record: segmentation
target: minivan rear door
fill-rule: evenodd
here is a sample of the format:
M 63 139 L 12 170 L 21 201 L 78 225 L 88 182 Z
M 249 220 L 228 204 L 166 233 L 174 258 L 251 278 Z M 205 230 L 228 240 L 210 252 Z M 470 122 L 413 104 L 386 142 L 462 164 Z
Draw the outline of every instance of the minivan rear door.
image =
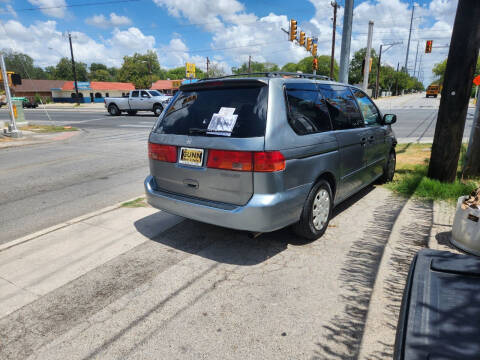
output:
M 339 145 L 340 159 L 340 174 L 341 178 L 338 190 L 338 199 L 342 200 L 355 192 L 369 182 L 368 175 L 365 170 L 366 169 L 367 157 L 366 146 L 368 141 L 369 131 L 365 128 L 364 123 L 356 102 L 349 88 L 343 85 L 323 84 L 319 84 L 318 87 L 321 94 L 325 98 L 336 137 Z
M 158 189 L 166 191 L 212 201 L 238 205 L 245 205 L 253 194 L 253 171 L 242 171 L 241 159 L 228 170 L 214 168 L 207 166 L 209 157 L 216 150 L 235 152 L 243 159 L 248 158 L 250 152 L 264 151 L 264 140 L 267 112 L 268 88 L 267 83 L 256 80 L 229 80 L 227 81 L 210 81 L 184 86 L 167 108 L 164 115 L 150 136 L 150 142 L 159 144 L 174 145 L 177 151 L 177 161 L 172 163 L 150 160 L 151 173 L 155 178 Z M 226 118 L 222 115 L 235 117 L 233 128 L 229 131 L 228 126 L 224 127 L 217 121 Z M 217 128 L 212 127 L 211 122 L 215 118 L 218 124 Z

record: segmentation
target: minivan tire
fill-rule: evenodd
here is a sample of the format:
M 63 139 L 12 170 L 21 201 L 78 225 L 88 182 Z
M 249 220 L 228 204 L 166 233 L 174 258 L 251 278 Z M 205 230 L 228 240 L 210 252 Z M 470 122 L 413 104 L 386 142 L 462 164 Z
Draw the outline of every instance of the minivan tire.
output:
M 390 153 L 387 161 L 385 164 L 383 169 L 383 173 L 379 180 L 381 184 L 382 183 L 387 183 L 392 181 L 394 177 L 396 165 L 396 154 L 394 149 L 392 149 Z
M 120 115 L 120 112 L 118 108 L 115 104 L 111 104 L 108 108 L 108 112 L 111 114 L 109 115 L 116 116 Z
M 293 225 L 293 229 L 296 234 L 308 240 L 314 240 L 322 236 L 326 230 L 332 213 L 333 205 L 333 197 L 330 185 L 327 181 L 322 179 L 317 182 L 311 190 L 305 202 L 299 222 Z M 326 213 L 320 210 L 317 216 L 321 218 L 316 221 L 321 223 L 314 224 L 314 211 L 316 206 L 325 205 L 328 200 L 328 208 Z M 327 201 L 324 196 L 329 196 Z

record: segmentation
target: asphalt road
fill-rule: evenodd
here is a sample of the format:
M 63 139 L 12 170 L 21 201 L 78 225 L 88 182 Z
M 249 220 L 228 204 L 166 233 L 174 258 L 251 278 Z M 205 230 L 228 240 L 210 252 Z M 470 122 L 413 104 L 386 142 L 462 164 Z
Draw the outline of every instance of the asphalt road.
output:
M 69 140 L 48 144 L 2 149 L 0 155 L 0 226 L 0 243 L 6 242 L 123 200 L 143 194 L 143 180 L 148 173 L 147 148 L 148 134 L 156 119 L 150 112 L 135 116 L 125 116 L 111 117 L 102 108 L 94 111 L 76 110 L 49 110 L 48 114 L 42 109 L 29 109 L 25 111 L 25 118 L 30 122 L 54 123 L 60 125 L 71 125 L 81 129 L 81 134 Z M 385 113 L 392 112 L 397 114 L 397 123 L 393 127 L 400 142 L 413 141 L 432 141 L 435 128 L 439 99 L 426 99 L 421 95 L 416 95 L 378 101 L 379 106 Z M 470 108 L 465 134 L 467 138 L 471 127 L 474 108 Z M 8 120 L 8 113 L 3 108 L 0 112 L 0 120 Z
M 0 243 L 4 243 L 84 214 L 139 195 L 143 194 L 143 181 L 148 172 L 147 149 L 147 140 L 149 132 L 156 118 L 152 116 L 138 116 L 134 118 L 120 117 L 113 118 L 97 112 L 51 111 L 50 116 L 55 123 L 69 123 L 81 129 L 80 134 L 68 140 L 53 143 L 2 149 L 0 155 L 0 226 Z M 45 121 L 45 114 L 38 110 L 26 111 L 26 117 L 30 122 Z M 7 114 L 2 111 L 0 119 L 4 119 Z

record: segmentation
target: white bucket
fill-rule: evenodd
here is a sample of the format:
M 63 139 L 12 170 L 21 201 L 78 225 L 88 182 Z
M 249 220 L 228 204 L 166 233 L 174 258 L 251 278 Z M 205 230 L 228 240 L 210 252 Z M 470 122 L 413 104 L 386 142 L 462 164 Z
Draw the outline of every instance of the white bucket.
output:
M 452 235 L 451 242 L 459 248 L 469 253 L 480 256 L 480 209 L 474 209 L 470 207 L 464 210 L 463 210 L 461 206 L 464 200 L 469 197 L 463 196 L 458 199 L 452 230 Z

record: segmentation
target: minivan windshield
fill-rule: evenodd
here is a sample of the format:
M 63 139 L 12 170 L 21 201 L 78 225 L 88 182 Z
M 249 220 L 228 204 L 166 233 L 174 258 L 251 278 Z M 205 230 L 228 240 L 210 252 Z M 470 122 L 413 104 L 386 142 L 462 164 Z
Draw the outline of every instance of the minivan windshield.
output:
M 218 135 L 207 134 L 208 128 L 214 114 L 233 112 L 233 115 L 237 115 L 232 131 L 222 135 L 239 138 L 260 137 L 265 135 L 268 90 L 267 86 L 255 87 L 241 87 L 221 88 L 203 89 L 188 91 L 181 91 L 160 121 L 156 131 L 162 134 L 188 135 L 195 136 L 220 136 Z

